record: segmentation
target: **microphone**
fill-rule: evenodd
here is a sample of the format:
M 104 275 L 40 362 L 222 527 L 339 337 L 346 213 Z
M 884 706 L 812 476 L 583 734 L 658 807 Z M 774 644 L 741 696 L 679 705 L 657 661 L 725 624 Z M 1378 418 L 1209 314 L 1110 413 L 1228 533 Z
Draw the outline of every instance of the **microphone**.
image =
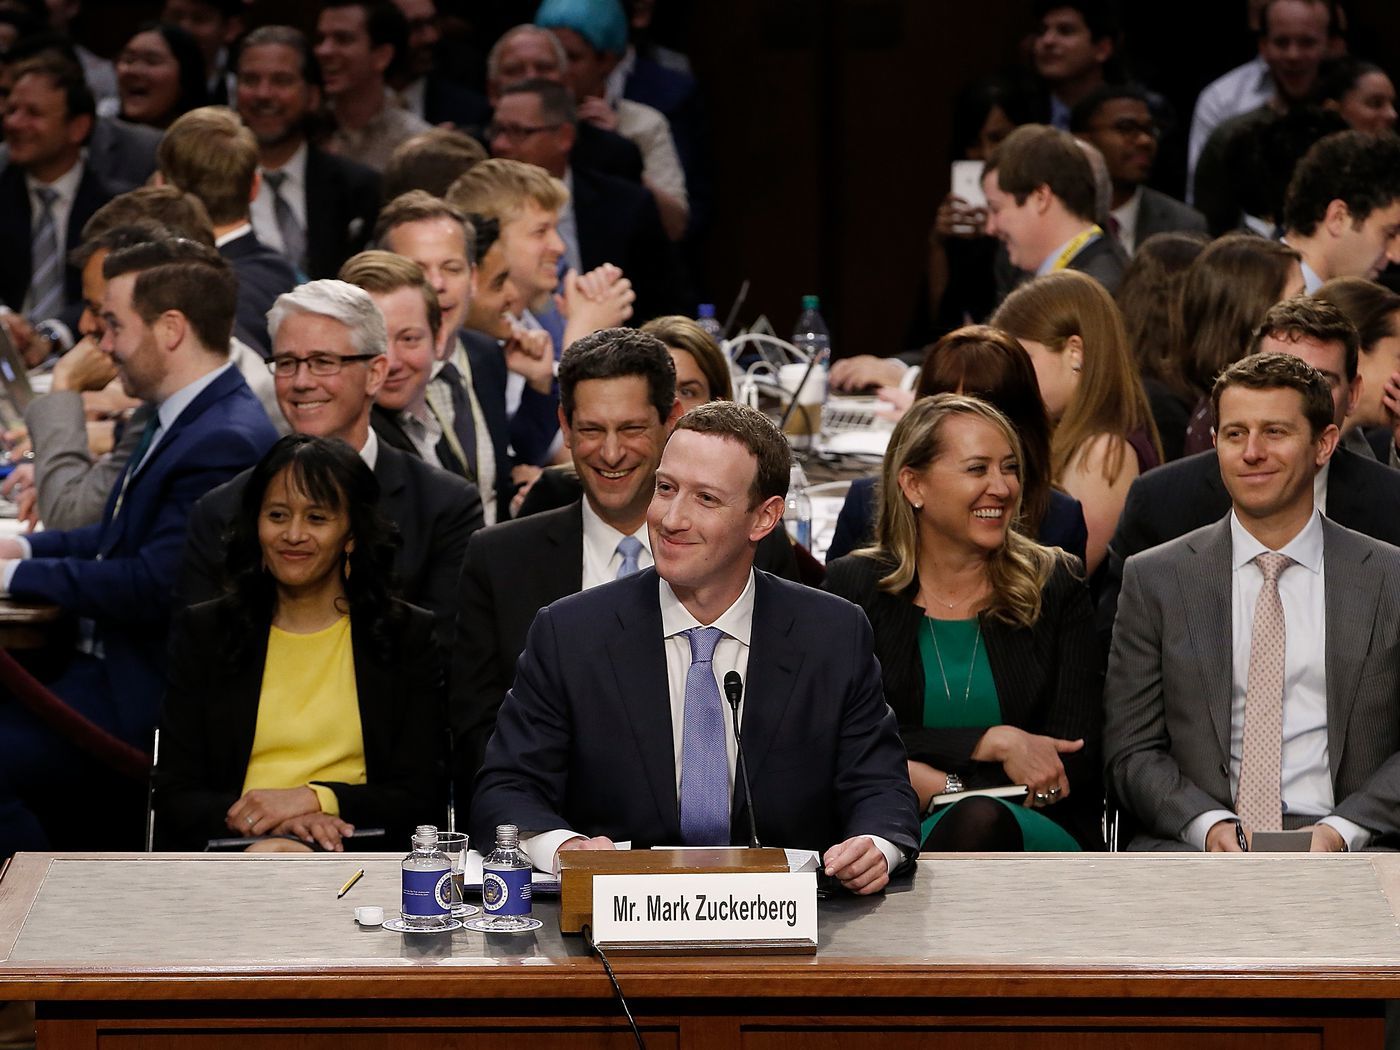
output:
M 738 710 L 744 688 L 743 680 L 737 671 L 731 670 L 724 675 L 723 687 L 726 699 L 731 709 L 739 769 L 745 794 L 746 809 L 749 827 L 749 844 L 751 848 L 759 848 L 761 844 L 757 834 L 751 788 L 749 783 L 741 736 Z

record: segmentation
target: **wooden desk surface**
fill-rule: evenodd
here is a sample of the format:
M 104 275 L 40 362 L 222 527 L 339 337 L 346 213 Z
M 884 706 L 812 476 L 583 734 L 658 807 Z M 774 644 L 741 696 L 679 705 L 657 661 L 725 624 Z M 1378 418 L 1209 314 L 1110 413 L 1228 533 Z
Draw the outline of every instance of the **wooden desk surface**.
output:
M 1400 854 L 1211 856 L 1106 854 L 924 857 L 913 881 L 882 897 L 822 901 L 819 952 L 813 957 L 618 959 L 630 997 L 857 994 L 867 996 L 1185 996 L 1339 998 L 1400 998 Z M 356 927 L 353 908 L 381 904 L 391 916 L 397 910 L 399 858 L 381 855 L 258 856 L 21 854 L 0 880 L 0 1000 L 269 998 L 605 996 L 607 981 L 579 938 L 560 937 L 553 900 L 536 902 L 545 929 L 524 937 L 476 934 L 405 935 Z M 334 899 L 339 888 L 359 866 L 367 873 L 343 901 Z

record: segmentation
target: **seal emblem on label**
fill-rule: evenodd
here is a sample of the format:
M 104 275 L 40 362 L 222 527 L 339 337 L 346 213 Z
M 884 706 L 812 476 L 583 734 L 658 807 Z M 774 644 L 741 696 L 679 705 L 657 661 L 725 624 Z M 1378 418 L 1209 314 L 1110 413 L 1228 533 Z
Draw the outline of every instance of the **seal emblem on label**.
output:
M 494 911 L 503 907 L 509 901 L 509 888 L 506 882 L 495 872 L 488 872 L 484 874 L 482 892 L 483 903 L 488 911 Z
M 445 910 L 450 908 L 452 904 L 452 874 L 449 869 L 438 881 L 434 890 L 434 895 L 438 904 Z

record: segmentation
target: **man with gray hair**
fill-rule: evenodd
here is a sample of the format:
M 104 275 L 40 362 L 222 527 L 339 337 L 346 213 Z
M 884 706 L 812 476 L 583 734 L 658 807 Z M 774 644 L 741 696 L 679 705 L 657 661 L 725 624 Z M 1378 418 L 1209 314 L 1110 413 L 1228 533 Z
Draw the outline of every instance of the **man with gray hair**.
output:
M 274 346 L 270 366 L 282 412 L 294 432 L 342 440 L 359 452 L 379 480 L 381 510 L 403 536 L 395 564 L 405 599 L 434 613 L 437 639 L 447 652 L 453 644 L 457 579 L 469 536 L 483 524 L 481 502 L 474 485 L 380 442 L 369 425 L 370 411 L 389 370 L 385 321 L 368 292 L 347 282 L 327 279 L 307 283 L 279 297 L 267 318 Z M 249 472 L 242 473 L 202 498 L 192 511 L 181 576 L 181 600 L 188 605 L 220 595 L 225 532 L 236 513 Z

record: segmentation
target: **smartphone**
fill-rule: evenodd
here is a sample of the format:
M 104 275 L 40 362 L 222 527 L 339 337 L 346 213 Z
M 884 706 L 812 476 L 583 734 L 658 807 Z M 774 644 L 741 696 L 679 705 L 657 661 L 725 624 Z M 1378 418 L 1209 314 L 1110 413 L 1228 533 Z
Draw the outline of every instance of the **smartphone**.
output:
M 982 177 L 984 169 L 984 162 L 979 160 L 960 160 L 952 162 L 950 185 L 952 195 L 961 198 L 968 207 L 985 207 L 987 202 L 982 185 Z

